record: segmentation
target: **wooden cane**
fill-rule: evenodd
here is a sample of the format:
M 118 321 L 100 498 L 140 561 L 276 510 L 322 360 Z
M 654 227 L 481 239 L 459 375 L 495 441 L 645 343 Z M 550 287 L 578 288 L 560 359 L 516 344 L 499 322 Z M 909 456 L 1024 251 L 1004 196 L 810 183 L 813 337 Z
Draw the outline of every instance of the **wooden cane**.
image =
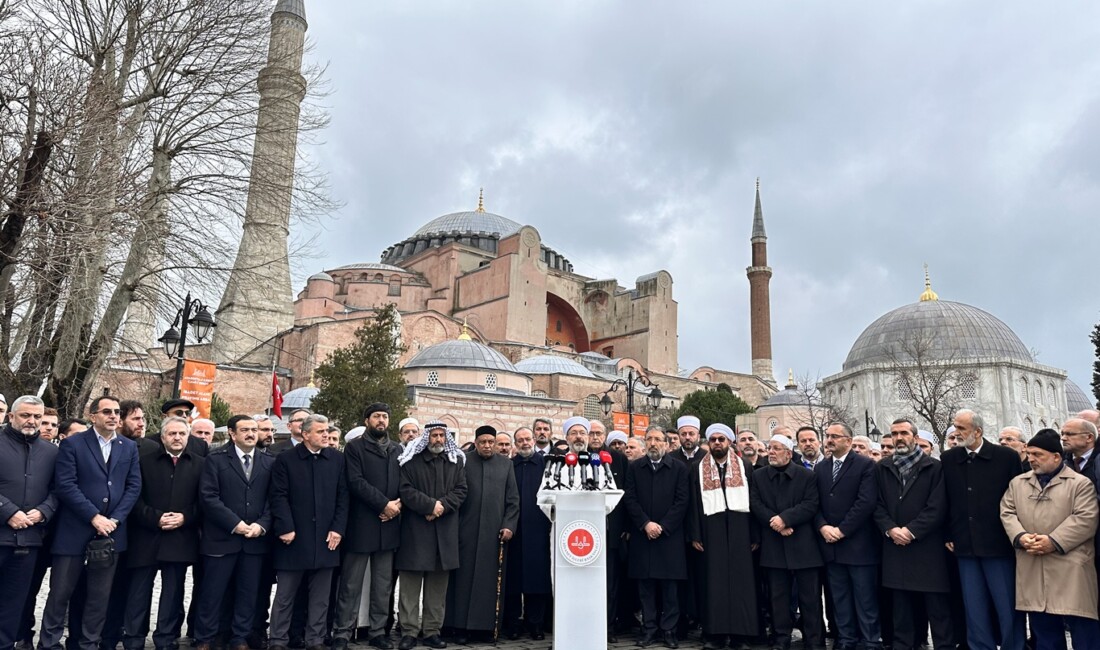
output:
M 502 588 L 504 540 L 503 535 L 500 536 L 498 555 L 498 566 L 496 590 L 494 635 L 493 638 L 494 643 L 498 642 L 501 624 Z

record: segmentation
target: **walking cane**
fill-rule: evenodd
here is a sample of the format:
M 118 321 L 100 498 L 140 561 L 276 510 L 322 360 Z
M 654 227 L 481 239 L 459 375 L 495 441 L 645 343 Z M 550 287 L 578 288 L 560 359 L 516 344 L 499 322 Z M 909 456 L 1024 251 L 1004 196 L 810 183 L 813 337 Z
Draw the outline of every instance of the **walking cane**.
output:
M 494 636 L 493 637 L 494 644 L 498 642 L 501 623 L 502 587 L 504 540 L 502 534 L 500 537 L 498 555 L 498 565 L 496 589 L 495 614 Z

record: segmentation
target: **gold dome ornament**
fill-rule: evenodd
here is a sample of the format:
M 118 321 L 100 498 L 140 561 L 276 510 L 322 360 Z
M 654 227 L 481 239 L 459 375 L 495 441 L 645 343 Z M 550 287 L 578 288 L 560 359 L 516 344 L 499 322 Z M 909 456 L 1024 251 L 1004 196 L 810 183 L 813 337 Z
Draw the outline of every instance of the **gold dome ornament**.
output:
M 922 302 L 934 301 L 938 301 L 938 295 L 932 288 L 927 264 L 924 264 L 925 278 L 925 289 L 920 296 L 919 300 Z

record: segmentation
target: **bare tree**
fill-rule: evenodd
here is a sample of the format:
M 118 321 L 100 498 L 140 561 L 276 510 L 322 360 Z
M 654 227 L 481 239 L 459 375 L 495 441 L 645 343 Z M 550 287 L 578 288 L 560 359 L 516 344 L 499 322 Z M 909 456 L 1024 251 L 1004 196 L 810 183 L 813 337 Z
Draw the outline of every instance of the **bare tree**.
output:
M 888 373 L 894 380 L 899 399 L 910 407 L 936 437 L 942 450 L 945 440 L 945 433 L 962 402 L 973 398 L 976 379 L 973 373 L 936 354 L 938 332 L 928 329 L 920 329 L 909 333 L 888 351 L 889 365 Z
M 822 435 L 830 423 L 843 422 L 854 430 L 856 426 L 849 403 L 834 403 L 827 399 L 819 387 L 821 377 L 811 376 L 807 374 L 799 377 L 796 382 L 799 408 L 792 410 L 794 420 L 801 426 L 812 426 Z
M 143 351 L 152 340 L 125 340 L 119 330 L 129 309 L 146 308 L 151 319 L 171 315 L 178 300 L 166 294 L 168 285 L 220 295 L 234 253 L 244 213 L 259 101 L 256 82 L 268 59 L 271 2 L 259 0 L 0 0 L 0 28 L 11 36 L 0 41 L 0 110 L 9 113 L 0 123 L 0 199 L 3 203 L 0 247 L 0 388 L 18 393 L 46 390 L 46 398 L 66 414 L 77 414 L 88 399 L 94 378 L 119 346 Z M 322 179 L 311 168 L 302 165 L 295 179 L 297 214 L 324 215 L 331 208 Z M 306 139 L 324 124 L 324 113 L 307 100 L 300 129 Z M 319 69 L 305 71 L 308 85 L 318 80 Z

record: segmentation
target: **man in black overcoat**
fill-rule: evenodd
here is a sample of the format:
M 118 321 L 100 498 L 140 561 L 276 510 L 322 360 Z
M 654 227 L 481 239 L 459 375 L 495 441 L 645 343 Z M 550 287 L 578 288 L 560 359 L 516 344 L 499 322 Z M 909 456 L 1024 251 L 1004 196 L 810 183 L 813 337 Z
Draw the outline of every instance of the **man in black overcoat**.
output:
M 463 453 L 450 437 L 444 422 L 427 423 L 420 438 L 409 443 L 399 459 L 401 466 L 400 495 L 404 512 L 401 529 L 402 543 L 397 551 L 395 565 L 399 575 L 399 618 L 402 628 L 401 650 L 408 650 L 416 645 L 418 633 L 423 633 L 423 644 L 435 648 L 446 647 L 440 633 L 444 620 L 449 572 L 459 567 L 459 524 L 458 511 L 467 495 Z M 421 616 L 420 598 L 423 597 L 423 620 Z
M 625 537 L 628 526 L 628 517 L 624 501 L 620 499 L 613 510 L 606 517 L 606 556 L 608 615 L 608 643 L 614 643 L 618 641 L 616 633 L 616 617 L 620 608 L 619 603 L 623 585 L 626 581 Z M 606 443 L 607 435 L 594 435 L 597 430 L 607 431 L 605 425 L 598 420 L 592 420 L 590 424 L 589 452 L 595 454 L 606 452 L 611 458 L 610 470 L 617 490 L 625 487 L 625 474 L 628 461 L 622 452 L 608 447 Z
M 402 447 L 388 437 L 389 407 L 381 402 L 366 407 L 364 414 L 365 433 L 347 444 L 344 449 L 348 487 L 350 495 L 350 515 L 347 538 L 344 542 L 344 555 L 338 590 L 333 648 L 337 650 L 346 647 L 356 626 L 366 571 L 370 568 L 370 594 L 368 620 L 368 642 L 371 646 L 385 649 L 393 646 L 385 634 L 392 598 L 394 553 L 399 544 L 401 520 L 400 477 L 398 459 Z
M 775 635 L 775 645 L 785 650 L 790 647 L 793 623 L 790 610 L 792 579 L 797 587 L 797 600 L 802 617 L 803 641 L 806 648 L 824 648 L 824 641 L 821 637 L 823 622 L 819 570 L 823 565 L 813 523 L 819 508 L 819 499 L 816 481 L 812 472 L 792 460 L 793 441 L 784 435 L 774 435 L 767 443 L 769 466 L 755 471 L 750 491 L 751 512 L 761 525 L 761 565 L 767 576 Z
M 126 650 L 142 650 L 149 631 L 151 602 L 156 574 L 161 574 L 161 590 L 156 627 L 153 636 L 154 648 L 166 649 L 176 642 L 184 600 L 184 586 L 187 568 L 198 560 L 200 510 L 198 496 L 204 458 L 187 450 L 189 426 L 184 419 L 173 416 L 162 422 L 160 437 L 163 446 L 159 451 L 146 453 L 140 460 L 142 481 L 140 497 L 129 517 L 130 531 L 130 547 L 125 559 L 131 572 L 123 623 L 123 644 Z
M 545 457 L 535 452 L 533 431 L 526 426 L 515 430 L 514 439 L 516 453 L 512 460 L 519 498 L 519 515 L 516 532 L 508 548 L 505 590 L 505 605 L 503 629 L 505 637 L 513 640 L 518 638 L 521 626 L 521 614 L 530 637 L 535 640 L 543 640 L 546 605 L 551 590 L 550 567 L 551 550 L 550 546 L 551 522 L 537 504 L 537 493 L 542 485 Z
M 228 591 L 232 590 L 232 612 L 227 613 L 230 619 L 229 641 L 231 650 L 247 650 L 246 640 L 251 631 L 256 614 L 263 566 L 271 551 L 269 530 L 274 526 L 267 499 L 275 459 L 258 448 L 260 437 L 259 424 L 249 416 L 233 415 L 226 424 L 230 442 L 208 454 L 200 481 L 199 496 L 203 518 L 201 531 L 200 554 L 204 557 L 205 578 L 202 583 L 195 625 L 196 650 L 208 650 L 219 631 L 222 615 L 222 604 Z
M 688 465 L 667 457 L 668 437 L 661 429 L 650 429 L 646 435 L 646 455 L 630 464 L 627 471 L 624 498 L 632 529 L 629 545 L 629 576 L 638 581 L 643 614 L 643 634 L 637 643 L 641 648 L 656 644 L 659 631 L 666 647 L 677 648 L 678 644 L 675 630 L 679 617 L 677 581 L 687 579 L 684 524 L 688 508 Z
M 827 427 L 825 435 L 825 449 L 830 453 L 814 469 L 821 507 L 815 521 L 835 608 L 834 617 L 838 635 L 836 649 L 854 649 L 858 643 L 869 650 L 881 647 L 881 625 L 879 613 L 878 582 L 881 542 L 873 517 L 878 503 L 875 461 L 851 450 L 853 433 L 845 423 L 834 423 Z
M 962 601 L 965 605 L 966 635 L 970 650 L 996 650 L 996 634 L 992 625 L 995 621 L 999 627 L 1002 650 L 1023 650 L 1025 639 L 1025 616 L 1015 609 L 1015 553 L 1010 540 L 996 526 L 1000 523 L 1001 499 L 1013 478 L 1023 472 L 1017 451 L 983 440 L 984 422 L 978 414 L 968 409 L 960 409 L 953 420 L 959 445 L 942 453 L 941 461 L 948 506 L 947 540 L 949 550 L 953 551 L 958 562 Z
M 949 559 L 945 545 L 947 503 L 941 463 L 922 453 L 916 443 L 918 429 L 912 421 L 903 418 L 894 421 L 890 428 L 896 451 L 891 457 L 880 461 L 877 468 L 878 502 L 874 518 L 883 539 L 882 564 L 883 586 L 893 591 L 893 649 L 908 650 L 917 647 L 918 633 L 914 618 L 914 611 L 920 599 L 924 602 L 935 648 L 951 648 L 955 642 L 950 599 Z
M 333 571 L 340 561 L 338 549 L 346 529 L 349 505 L 343 454 L 328 446 L 328 418 L 318 415 L 309 415 L 301 425 L 302 443 L 276 457 L 271 485 L 270 504 L 277 541 L 275 545 L 274 565 L 277 575 L 277 589 L 271 612 L 270 647 L 274 650 L 285 650 L 288 644 L 293 607 L 299 587 L 304 583 L 308 584 L 308 601 L 305 641 L 309 650 L 323 650 Z
M 694 551 L 701 556 L 702 597 L 699 601 L 707 649 L 724 648 L 728 637 L 734 643 L 744 642 L 758 633 L 758 609 L 756 589 L 757 576 L 753 568 L 753 548 L 759 544 L 759 528 L 750 513 L 750 497 L 753 468 L 733 452 L 735 436 L 726 424 L 714 423 L 705 431 L 710 452 L 689 468 L 689 478 L 691 507 L 688 518 L 688 530 Z
M 481 641 L 492 642 L 498 619 L 498 594 L 502 599 L 503 581 L 498 585 L 498 575 L 502 577 L 503 565 L 501 553 L 507 553 L 517 527 L 519 512 L 519 495 L 511 460 L 496 453 L 496 429 L 486 425 L 475 430 L 475 450 L 466 453 L 465 467 L 467 495 L 459 511 L 459 565 L 450 578 L 445 616 L 445 626 L 454 629 L 457 643 L 464 644 L 475 636 Z

